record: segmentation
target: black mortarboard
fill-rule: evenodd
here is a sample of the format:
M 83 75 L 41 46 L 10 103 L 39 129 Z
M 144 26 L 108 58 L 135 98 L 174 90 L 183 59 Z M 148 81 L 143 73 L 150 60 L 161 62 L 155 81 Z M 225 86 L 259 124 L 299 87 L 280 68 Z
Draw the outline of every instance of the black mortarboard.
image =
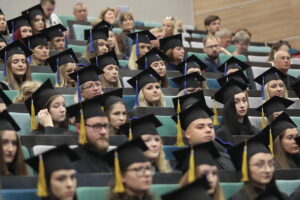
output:
M 283 112 L 273 121 L 272 120 L 271 126 L 270 124 L 272 130 L 272 134 L 274 139 L 282 133 L 282 131 L 283 131 L 290 128 L 297 128 L 297 126 L 289 116 L 287 113 Z
M 167 59 L 167 56 L 164 54 L 158 49 L 154 47 L 155 48 L 153 48 L 143 56 L 135 62 L 138 64 L 138 69 L 144 70 L 145 69 L 149 67 L 154 62 L 159 61 L 163 61 Z
M 217 79 L 218 82 L 220 86 L 222 86 L 226 84 L 229 80 L 234 79 L 240 82 L 245 84 L 249 84 L 249 80 L 248 79 L 245 75 L 243 71 L 244 70 L 239 70 L 237 71 L 232 73 L 228 75 L 226 75 Z
M 94 29 L 101 28 L 108 28 L 109 31 L 112 31 L 113 27 L 113 26 L 106 21 L 104 20 L 102 20 L 102 21 L 95 25 L 94 28 Z
M 263 86 L 267 84 L 269 81 L 274 80 L 283 80 L 286 76 L 286 75 L 274 67 L 270 67 L 269 69 L 254 79 L 256 82 Z
M 291 86 L 298 97 L 299 99 L 300 97 L 300 81 L 298 81 Z
M 4 15 L 4 11 L 3 13 L 2 9 L 0 9 L 0 15 Z
M 22 15 L 26 16 L 28 17 L 30 21 L 34 19 L 35 16 L 40 15 L 45 16 L 43 9 L 41 5 L 42 4 L 38 4 L 26 10 L 22 11 Z
M 57 54 L 53 56 L 48 58 L 47 60 L 53 72 L 57 72 L 58 67 L 59 67 L 65 64 L 70 63 L 77 63 L 78 61 L 78 60 L 75 54 L 71 48 Z
M 168 51 L 167 50 L 175 48 L 177 46 L 183 47 L 182 39 L 182 35 L 180 34 L 176 34 L 178 35 L 175 35 L 168 37 L 163 38 L 159 40 L 160 44 L 160 49 L 164 52 Z
M 220 155 L 217 149 L 212 141 L 209 142 L 203 143 L 193 146 L 193 148 L 189 147 L 172 152 L 177 162 L 177 164 L 175 168 L 183 172 L 184 174 L 189 168 L 189 160 L 192 149 L 194 150 L 195 166 L 195 167 L 199 165 L 205 164 L 210 165 L 217 165 L 216 161 L 220 156 Z
M 95 29 L 90 29 L 84 30 L 84 39 L 89 41 L 92 42 L 99 39 L 107 40 L 108 38 L 108 28 L 93 28 Z
M 206 177 L 205 175 L 197 179 L 191 183 L 180 188 L 165 194 L 161 196 L 161 199 L 164 200 L 211 200 L 211 198 L 208 194 L 207 191 L 210 187 Z
M 175 111 L 176 109 L 177 111 L 178 102 L 178 100 L 181 108 L 181 111 L 186 109 L 189 106 L 199 101 L 205 102 L 205 98 L 203 92 L 203 90 L 199 90 L 199 91 L 188 94 L 182 96 L 176 97 L 172 99 Z
M 0 89 L 0 103 L 3 103 L 7 106 L 11 104 L 12 104 L 12 102 L 8 96 L 6 95 L 2 89 Z
M 7 41 L 5 39 L 1 34 L 0 37 L 0 42 L 4 42 L 7 46 Z
M 202 101 L 199 101 L 195 103 L 181 112 L 179 114 L 182 130 L 186 130 L 190 123 L 191 123 L 195 120 L 201 118 L 209 118 L 214 115 L 214 114 L 206 104 Z M 177 122 L 177 115 L 175 115 L 171 118 L 176 122 Z
M 179 91 L 180 91 L 187 88 L 198 88 L 202 86 L 201 82 L 205 81 L 206 79 L 197 72 L 193 72 L 193 73 L 188 74 L 178 77 L 171 79 L 172 81 L 178 85 Z
M 186 59 L 182 62 L 177 65 L 176 68 L 177 70 L 183 74 L 186 74 L 189 69 L 192 68 L 197 68 L 201 70 L 201 71 L 205 69 L 206 67 L 207 69 L 207 65 L 203 62 L 196 56 L 194 55 L 192 55 Z
M 123 102 L 124 104 L 124 100 L 122 98 L 123 92 L 123 88 L 119 88 L 108 92 L 106 92 L 104 94 L 96 96 L 100 98 L 99 100 L 104 107 L 104 110 L 106 110 L 112 105 L 118 102 Z
M 286 112 L 288 107 L 294 103 L 295 102 L 288 99 L 277 96 L 273 96 L 273 97 L 263 104 L 257 108 L 255 109 L 258 111 L 262 111 L 262 108 L 265 113 L 268 118 L 272 113 L 282 111 Z
M 26 107 L 29 113 L 31 114 L 31 106 L 32 100 L 35 110 L 35 115 L 37 115 L 40 110 L 46 108 L 44 107 L 49 98 L 55 95 L 61 95 L 53 86 L 49 78 L 48 80 L 43 83 L 32 95 L 31 98 L 26 99 L 25 102 Z
M 17 40 L 9 44 L 4 48 L 1 50 L 0 51 L 0 58 L 4 61 L 8 59 L 11 56 L 15 54 L 22 54 L 28 57 L 32 54 L 31 50 L 30 50 L 23 44 L 19 41 Z
M 24 43 L 26 44 L 29 49 L 33 49 L 38 46 L 40 45 L 44 46 L 48 46 L 48 41 L 45 35 L 41 33 L 40 34 L 36 34 L 23 39 Z
M 297 136 L 295 139 L 296 143 L 300 146 L 300 136 Z
M 21 15 L 23 16 L 19 16 L 15 18 L 11 19 L 7 21 L 7 24 L 9 32 L 12 33 L 16 30 L 23 26 L 26 26 L 31 27 L 31 26 L 28 20 L 25 16 Z
M 114 164 L 115 152 L 119 153 L 118 154 L 119 162 L 121 171 L 123 171 L 127 169 L 127 167 L 134 163 L 139 162 L 137 163 L 144 162 L 150 161 L 144 156 L 144 151 L 148 150 L 148 148 L 140 137 L 138 137 L 119 146 L 117 148 L 110 151 L 104 154 L 103 157 L 109 166 L 114 167 L 115 163 Z
M 240 93 L 246 90 L 248 86 L 240 82 L 233 79 L 231 79 L 221 88 L 216 92 L 212 98 L 213 98 L 217 101 L 223 104 L 225 104 L 228 99 L 229 99 L 236 94 Z
M 6 130 L 10 130 L 19 131 L 20 129 L 20 128 L 16 122 L 10 115 L 7 110 L 3 110 L 0 114 L 0 131 Z
M 133 45 L 139 43 L 146 43 L 150 44 L 150 40 L 153 40 L 158 39 L 148 30 L 143 30 L 145 31 L 141 31 L 127 34 L 133 41 L 132 43 Z
M 45 34 L 45 35 L 49 41 L 55 37 L 64 37 L 64 33 L 63 32 L 67 30 L 62 24 L 59 24 L 52 26 L 45 29 L 41 31 L 41 32 Z
M 217 67 L 218 71 L 219 71 L 225 74 L 227 73 L 228 69 L 233 69 L 244 70 L 250 67 L 247 63 L 243 62 L 236 58 L 236 57 L 233 56 L 231 57 L 219 66 Z
M 119 64 L 117 56 L 114 51 L 110 51 L 110 52 L 104 54 L 93 58 L 91 59 L 90 60 L 92 64 L 94 64 L 102 70 L 104 70 L 102 69 L 108 65 L 114 65 L 119 66 Z
M 68 75 L 74 80 L 77 81 L 77 76 L 79 76 L 80 81 L 80 85 L 84 84 L 85 82 L 92 81 L 98 81 L 100 80 L 99 77 L 100 74 L 104 72 L 96 66 L 94 65 L 90 65 L 88 66 L 83 68 L 73 73 Z

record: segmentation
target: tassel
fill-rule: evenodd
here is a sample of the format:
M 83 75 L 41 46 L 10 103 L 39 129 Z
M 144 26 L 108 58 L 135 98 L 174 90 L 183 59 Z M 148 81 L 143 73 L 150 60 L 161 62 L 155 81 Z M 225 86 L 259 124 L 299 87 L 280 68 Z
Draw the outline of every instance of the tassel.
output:
M 138 57 L 140 53 L 139 50 L 139 37 L 137 32 L 136 37 L 136 56 Z
M 148 65 L 147 57 L 145 57 L 144 68 L 145 69 L 147 69 Z
M 99 67 L 98 56 L 95 57 L 96 61 L 96 66 Z
M 274 159 L 275 156 L 274 154 L 273 143 L 273 136 L 271 132 L 271 128 L 270 127 L 269 134 L 269 149 Z
M 189 161 L 188 177 L 188 183 L 190 183 L 194 181 L 195 179 L 195 163 L 194 152 L 193 147 L 192 147 L 190 156 Z
M 220 125 L 218 118 L 218 115 L 216 105 L 215 98 L 214 100 L 213 111 L 214 115 L 213 120 L 213 125 L 216 126 Z
M 176 143 L 175 145 L 179 147 L 184 146 L 185 146 L 184 142 L 183 141 L 183 136 L 182 132 L 181 123 L 180 119 L 179 114 L 181 111 L 181 107 L 179 102 L 179 98 L 178 100 L 177 109 L 176 113 L 177 112 L 177 137 Z
M 184 86 L 184 95 L 186 95 L 187 94 L 186 89 L 186 77 L 185 75 Z
M 32 56 L 29 56 L 27 59 L 28 63 L 30 64 L 32 61 Z
M 242 176 L 241 180 L 242 182 L 246 182 L 249 181 L 248 172 L 247 154 L 247 139 L 245 142 L 242 161 Z
M 262 107 L 262 112 L 261 116 L 262 114 L 262 120 L 261 118 L 262 122 L 261 120 L 262 128 L 265 128 L 266 124 L 265 117 L 264 109 Z M 265 98 L 264 87 L 265 83 L 263 82 L 265 82 L 264 77 L 263 75 L 262 86 L 262 90 L 261 88 L 262 92 L 262 102 L 265 103 Z
M 89 41 L 90 39 L 89 44 L 90 42 L 89 50 L 90 52 L 94 52 L 95 51 L 93 45 L 93 41 L 92 30 L 90 30 L 90 34 Z
M 3 74 L 5 78 L 6 76 L 6 72 L 7 68 L 6 70 L 7 64 L 7 51 L 5 51 L 4 60 L 4 67 L 3 71 L 4 69 Z
M 185 62 L 184 69 L 184 75 L 188 74 L 187 73 L 187 62 Z
M 42 155 L 39 155 L 39 172 L 38 179 L 37 192 L 37 196 L 40 197 L 47 197 L 48 195 L 46 182 L 45 173 L 45 169 L 43 160 Z
M 262 126 L 262 130 L 263 129 L 266 127 L 266 123 L 265 116 L 263 108 L 262 109 L 262 114 L 261 112 L 262 116 L 261 122 Z
M 31 101 L 31 129 L 33 130 L 37 130 L 38 127 L 35 119 L 35 108 L 33 102 L 33 98 Z
M 132 130 L 131 125 L 131 121 L 129 121 L 129 132 L 128 139 L 130 142 L 133 138 Z
M 57 71 L 56 74 L 56 81 L 59 85 L 61 82 L 60 77 L 59 64 L 59 57 L 57 57 L 56 60 Z
M 224 76 L 228 75 L 227 74 L 227 62 L 225 62 L 224 72 Z
M 138 89 L 138 82 L 136 79 L 136 89 L 135 93 L 136 93 L 135 105 L 138 107 L 139 106 L 139 102 L 138 98 L 139 94 Z
M 83 113 L 82 107 L 80 110 L 80 133 L 79 140 L 79 144 L 82 144 L 83 145 L 87 143 L 86 133 L 85 124 Z
M 66 35 L 65 38 L 65 49 L 68 49 L 68 39 Z
M 80 85 L 80 81 L 78 73 L 77 74 L 77 86 L 78 100 L 79 104 L 82 100 L 81 95 Z
M 115 181 L 115 185 L 113 191 L 115 193 L 124 193 L 125 191 L 125 189 L 122 181 L 121 172 L 118 156 L 117 150 L 116 152 L 115 150 L 114 161 L 114 165 Z

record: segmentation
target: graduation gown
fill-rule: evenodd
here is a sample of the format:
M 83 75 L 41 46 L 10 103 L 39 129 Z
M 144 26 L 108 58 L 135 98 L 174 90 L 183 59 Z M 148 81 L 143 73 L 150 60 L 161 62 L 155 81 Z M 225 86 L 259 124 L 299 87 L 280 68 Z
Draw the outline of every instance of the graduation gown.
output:
M 227 170 L 234 171 L 235 169 L 233 164 L 231 160 L 229 155 L 226 152 L 225 154 L 226 149 L 222 146 L 216 142 L 214 142 L 214 143 L 220 154 L 220 158 L 216 160 L 218 169 L 221 170 Z
M 109 198 L 109 200 L 154 200 L 154 197 L 152 195 L 148 194 L 147 194 L 142 198 L 137 197 L 139 196 L 132 196 L 125 193 L 125 194 L 114 195 L 113 197 Z
M 296 188 L 294 192 L 290 195 L 290 199 L 293 200 L 299 200 L 300 198 L 300 186 Z
M 287 74 L 285 78 L 284 77 L 283 81 L 288 91 L 289 90 L 293 90 L 291 86 L 298 81 L 297 78 L 294 77 L 288 74 Z
M 76 135 L 77 133 L 73 131 L 63 128 L 49 127 L 45 127 L 44 130 L 35 130 L 30 133 L 33 134 L 53 134 L 68 135 L 72 134 Z
M 300 155 L 298 154 L 295 155 L 291 154 L 286 154 L 287 161 L 291 169 L 292 168 L 300 168 Z
M 98 153 L 94 152 L 90 149 L 88 145 L 78 145 L 78 146 L 75 150 L 78 155 L 79 155 L 80 159 L 80 160 L 74 162 L 75 168 L 79 173 L 101 173 L 110 172 L 110 168 L 102 158 L 101 155 L 106 152 Z

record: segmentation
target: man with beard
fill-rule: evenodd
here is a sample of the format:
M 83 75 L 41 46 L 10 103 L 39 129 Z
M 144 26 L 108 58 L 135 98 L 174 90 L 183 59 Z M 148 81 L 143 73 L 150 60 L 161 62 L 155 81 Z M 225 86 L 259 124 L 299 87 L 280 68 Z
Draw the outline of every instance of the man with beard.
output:
M 93 98 L 77 104 L 72 105 L 67 108 L 68 115 L 71 117 L 75 116 L 76 122 L 76 130 L 79 135 L 79 142 L 78 146 L 75 150 L 78 155 L 82 158 L 74 163 L 76 170 L 80 173 L 93 173 L 110 172 L 109 168 L 102 158 L 101 159 L 102 154 L 106 152 L 109 146 L 109 123 L 108 119 L 103 110 L 101 110 L 101 105 L 99 99 L 100 95 Z
M 221 64 L 219 59 L 220 47 L 219 41 L 220 41 L 218 37 L 211 35 L 209 35 L 203 39 L 204 49 L 203 49 L 207 56 L 204 61 L 204 62 L 208 67 L 204 70 L 207 72 L 211 72 L 215 73 L 220 71 L 217 70 L 217 67 Z

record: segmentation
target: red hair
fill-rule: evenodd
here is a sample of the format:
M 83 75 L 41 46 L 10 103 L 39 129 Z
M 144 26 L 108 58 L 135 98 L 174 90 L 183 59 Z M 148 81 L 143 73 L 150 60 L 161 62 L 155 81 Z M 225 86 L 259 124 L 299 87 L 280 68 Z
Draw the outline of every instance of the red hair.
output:
M 18 40 L 23 43 L 24 43 L 22 39 L 21 31 L 20 28 L 16 30 L 15 30 L 13 34 L 14 38 L 14 40 Z

